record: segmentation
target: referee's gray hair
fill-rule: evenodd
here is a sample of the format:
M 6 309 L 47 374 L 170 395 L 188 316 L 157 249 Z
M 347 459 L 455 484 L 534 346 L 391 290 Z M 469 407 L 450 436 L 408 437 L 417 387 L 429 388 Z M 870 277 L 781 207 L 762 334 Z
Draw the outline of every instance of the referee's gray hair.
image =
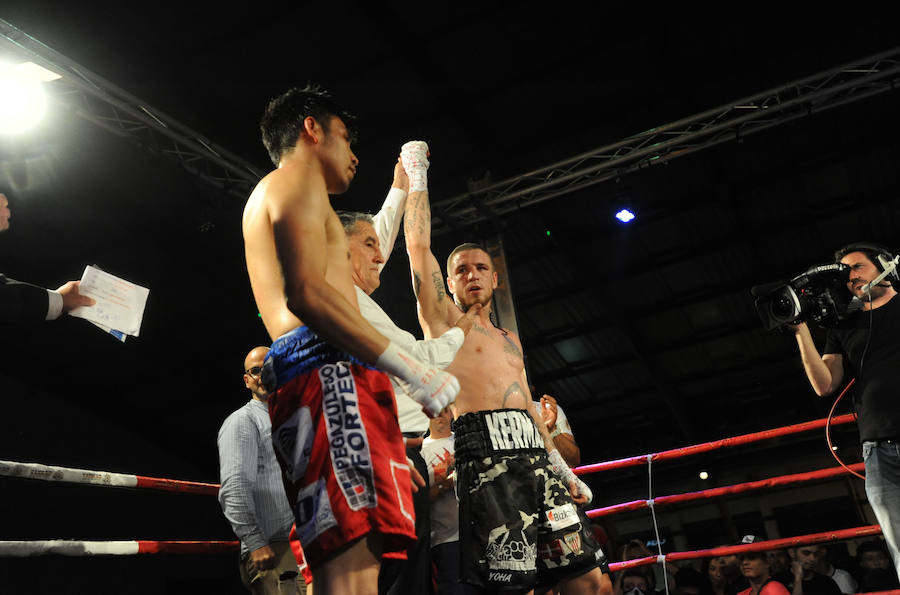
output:
M 368 213 L 352 211 L 336 211 L 337 214 L 346 233 L 349 234 L 354 233 L 357 222 L 364 221 L 374 225 L 374 217 Z

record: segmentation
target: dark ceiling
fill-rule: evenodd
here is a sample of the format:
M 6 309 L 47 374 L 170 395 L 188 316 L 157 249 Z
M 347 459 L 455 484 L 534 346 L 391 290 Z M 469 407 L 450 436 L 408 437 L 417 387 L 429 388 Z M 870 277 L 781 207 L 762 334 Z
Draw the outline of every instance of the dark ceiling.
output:
M 403 141 L 427 139 L 433 154 L 430 178 L 433 201 L 466 192 L 468 180 L 499 180 L 897 45 L 896 30 L 878 14 L 715 15 L 680 2 L 616 10 L 512 3 L 458 3 L 424 12 L 421 4 L 340 0 L 285 9 L 266 4 L 209 12 L 200 8 L 7 0 L 0 17 L 263 169 L 269 167 L 255 128 L 265 100 L 290 86 L 316 80 L 361 116 L 360 171 L 350 192 L 333 200 L 342 208 L 376 210 L 390 183 L 391 168 Z M 897 91 L 818 114 L 509 214 L 498 225 L 486 223 L 436 239 L 439 261 L 457 242 L 503 236 L 531 383 L 558 398 L 572 422 L 585 462 L 628 456 L 822 417 L 829 404 L 816 399 L 805 381 L 791 337 L 762 330 L 748 289 L 756 284 L 794 276 L 847 242 L 864 239 L 899 247 Z M 246 283 L 239 224 L 241 201 L 218 193 L 179 168 L 66 113 L 58 113 L 34 136 L 0 141 L 0 186 L 12 199 L 12 230 L 0 237 L 0 271 L 49 287 L 78 276 L 92 262 L 151 289 L 141 337 L 121 345 L 79 320 L 65 320 L 26 330 L 2 331 L 0 370 L 5 401 L 17 403 L 6 421 L 3 458 L 216 482 L 215 435 L 220 422 L 245 399 L 239 368 L 248 348 L 267 341 Z M 397 250 L 375 296 L 401 325 L 418 332 L 403 250 Z M 628 228 L 613 224 L 612 207 L 625 198 L 639 216 Z M 825 450 L 819 438 L 797 442 L 813 453 Z

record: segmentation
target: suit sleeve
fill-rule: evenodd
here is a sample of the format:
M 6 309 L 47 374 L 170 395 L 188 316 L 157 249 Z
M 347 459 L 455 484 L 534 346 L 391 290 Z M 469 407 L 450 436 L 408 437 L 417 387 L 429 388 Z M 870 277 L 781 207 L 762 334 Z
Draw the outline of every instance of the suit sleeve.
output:
M 26 283 L 16 281 L 0 274 L 0 324 L 5 324 L 25 322 L 38 322 L 46 319 L 49 306 L 49 297 L 46 289 Z

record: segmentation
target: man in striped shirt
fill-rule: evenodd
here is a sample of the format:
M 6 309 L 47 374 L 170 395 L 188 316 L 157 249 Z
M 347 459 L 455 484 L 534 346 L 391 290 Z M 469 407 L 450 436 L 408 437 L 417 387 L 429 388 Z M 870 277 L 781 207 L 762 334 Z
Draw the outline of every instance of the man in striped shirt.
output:
M 251 400 L 229 416 L 220 428 L 217 439 L 220 464 L 220 483 L 219 500 L 225 515 L 240 542 L 240 571 L 243 583 L 255 594 L 284 593 L 305 593 L 305 583 L 289 544 L 289 535 L 294 519 L 283 487 L 280 468 L 275 457 L 271 436 L 271 425 L 267 404 L 268 394 L 262 386 L 260 375 L 268 347 L 256 347 L 245 357 L 243 381 L 251 393 Z

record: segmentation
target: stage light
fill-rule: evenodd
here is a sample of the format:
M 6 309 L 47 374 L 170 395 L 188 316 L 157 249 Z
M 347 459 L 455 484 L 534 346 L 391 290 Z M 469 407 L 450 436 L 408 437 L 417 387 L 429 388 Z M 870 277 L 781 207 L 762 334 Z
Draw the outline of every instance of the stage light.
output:
M 47 99 L 41 84 L 61 77 L 31 62 L 20 64 L 0 63 L 0 134 L 13 135 L 32 128 L 42 119 L 46 109 Z
M 699 472 L 699 478 L 702 480 L 707 480 L 709 476 L 706 470 Z
M 621 223 L 625 224 L 631 222 L 636 216 L 632 211 L 627 208 L 623 208 L 615 214 L 616 219 L 618 219 Z

